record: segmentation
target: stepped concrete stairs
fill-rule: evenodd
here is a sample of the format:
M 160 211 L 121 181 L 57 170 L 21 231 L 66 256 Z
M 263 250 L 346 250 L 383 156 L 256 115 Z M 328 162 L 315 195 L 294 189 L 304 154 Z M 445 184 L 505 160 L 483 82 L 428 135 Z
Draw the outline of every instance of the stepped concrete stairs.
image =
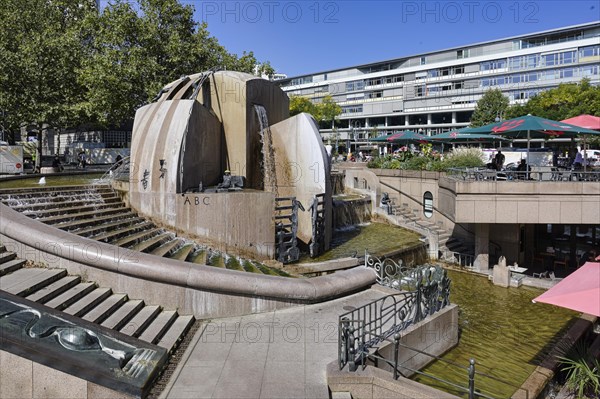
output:
M 200 319 L 246 315 L 309 303 L 317 303 L 349 295 L 368 288 L 376 282 L 377 274 L 370 268 L 360 265 L 348 270 L 339 270 L 332 274 L 307 278 L 293 278 L 285 271 L 253 261 L 212 251 L 158 226 L 126 207 L 109 185 L 91 185 L 89 186 L 0 190 L 0 237 L 8 248 L 23 258 L 36 262 L 40 259 L 52 268 L 63 269 L 74 275 L 90 276 L 90 280 L 99 281 L 105 286 L 116 287 L 150 303 L 159 303 L 174 309 L 179 309 Z
M 169 353 L 173 352 L 194 324 L 195 318 L 189 315 L 179 315 L 177 311 L 163 309 L 159 306 L 146 304 L 141 300 L 130 300 L 127 294 L 113 292 L 111 288 L 98 287 L 96 283 L 83 281 L 81 277 L 68 275 L 65 269 L 34 267 L 27 267 L 26 261 L 17 258 L 15 253 L 6 250 L 5 246 L 0 244 L 0 290 L 16 295 L 68 314 L 162 347 Z
M 452 236 L 451 232 L 432 222 L 424 220 L 419 217 L 420 210 L 411 209 L 407 203 L 400 205 L 392 204 L 392 213 L 399 225 L 415 229 L 421 232 L 427 232 L 428 239 L 438 241 L 436 246 L 438 253 L 438 259 L 448 262 L 460 264 L 464 266 L 472 266 L 472 261 L 474 258 L 474 244 Z M 430 248 L 433 243 L 430 242 Z
M 178 237 L 175 233 L 159 227 L 150 221 L 137 215 L 134 211 L 126 206 L 114 190 L 108 185 L 81 186 L 71 186 L 6 190 L 0 191 L 0 201 L 31 218 L 73 234 L 132 250 L 172 259 L 242 271 L 278 276 L 289 277 L 288 272 L 250 260 L 239 259 L 209 249 L 189 240 Z

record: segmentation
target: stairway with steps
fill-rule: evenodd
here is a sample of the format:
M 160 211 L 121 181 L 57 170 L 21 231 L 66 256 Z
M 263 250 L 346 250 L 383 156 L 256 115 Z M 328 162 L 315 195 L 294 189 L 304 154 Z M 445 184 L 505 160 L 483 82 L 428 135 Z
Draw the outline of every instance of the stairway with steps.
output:
M 0 246 L 0 290 L 28 299 L 54 309 L 129 335 L 164 348 L 170 353 L 174 351 L 195 322 L 195 317 L 187 315 L 179 315 L 176 311 L 164 310 L 159 306 L 146 304 L 140 300 L 130 300 L 125 293 L 113 293 L 112 289 L 98 286 L 93 282 L 85 282 L 78 276 L 69 276 L 65 270 L 34 267 L 27 267 L 26 261 L 18 259 L 14 253 L 8 251 L 4 246 Z
M 422 220 L 418 215 L 419 210 L 410 209 L 407 203 L 400 205 L 392 204 L 392 214 L 397 217 L 401 224 L 408 224 L 433 233 L 433 237 L 437 237 L 438 243 L 438 256 L 440 260 L 460 264 L 464 266 L 472 266 L 472 262 L 474 257 L 474 244 L 468 243 L 461 239 L 452 236 L 452 233 L 432 222 L 426 220 Z
M 194 242 L 178 237 L 175 233 L 159 227 L 127 207 L 109 185 L 94 185 L 92 186 L 70 186 L 26 189 L 0 190 L 0 201 L 13 209 L 41 222 L 77 235 L 132 250 L 183 261 L 198 263 L 198 259 L 208 259 L 203 255 L 208 249 Z M 290 277 L 285 271 L 261 264 L 257 265 L 239 258 L 237 262 L 230 262 L 231 257 L 214 250 L 207 265 L 225 265 L 224 267 L 237 263 L 248 266 L 234 268 L 236 270 Z

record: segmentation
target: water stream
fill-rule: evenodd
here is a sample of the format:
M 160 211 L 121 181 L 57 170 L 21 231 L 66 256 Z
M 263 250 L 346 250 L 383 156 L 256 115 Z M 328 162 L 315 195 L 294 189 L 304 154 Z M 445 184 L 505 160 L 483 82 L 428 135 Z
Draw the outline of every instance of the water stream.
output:
M 40 178 L 38 177 L 32 178 L 4 180 L 0 179 L 0 189 L 11 188 L 24 188 L 39 187 L 62 186 L 88 185 L 97 183 L 102 176 L 102 172 L 97 174 L 76 175 L 54 176 L 47 176 L 45 185 L 40 186 L 39 182 Z
M 371 200 L 369 196 L 351 195 L 333 195 L 333 227 L 337 230 L 344 229 L 353 226 L 362 225 L 371 221 Z
M 265 191 L 271 191 L 277 195 L 278 188 L 277 184 L 274 151 L 273 147 L 272 134 L 270 128 L 266 111 L 262 105 L 254 105 L 254 108 L 258 117 L 260 127 L 260 131 L 262 146 L 263 161 L 264 187 Z
M 495 286 L 484 277 L 455 271 L 448 271 L 451 279 L 451 302 L 460 306 L 459 320 L 460 336 L 459 345 L 444 355 L 444 359 L 468 367 L 470 357 L 476 359 L 476 370 L 519 386 L 524 382 L 547 353 L 551 345 L 560 337 L 562 329 L 566 328 L 577 313 L 553 306 L 539 303 L 533 304 L 531 300 L 542 293 L 542 290 L 525 287 L 508 289 Z M 468 380 L 464 371 L 451 368 L 441 362 L 436 362 L 422 370 L 465 387 Z M 475 388 L 493 397 L 511 397 L 516 388 L 482 377 L 476 377 Z M 420 376 L 417 380 L 445 391 L 459 395 L 453 388 Z

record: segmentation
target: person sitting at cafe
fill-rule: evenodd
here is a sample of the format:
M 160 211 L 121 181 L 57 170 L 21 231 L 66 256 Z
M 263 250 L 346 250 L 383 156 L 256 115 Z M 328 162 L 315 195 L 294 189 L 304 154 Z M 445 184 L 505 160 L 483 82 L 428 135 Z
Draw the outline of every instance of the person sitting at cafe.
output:
M 505 161 L 505 157 L 499 149 L 498 151 L 494 158 L 496 165 L 498 171 L 502 170 Z
M 573 168 L 576 170 L 582 169 L 583 164 L 584 162 L 582 154 L 578 151 L 575 157 L 573 164 Z
M 528 166 L 525 159 L 522 159 L 520 163 L 517 168 L 517 178 L 522 179 L 526 179 L 527 177 L 527 172 L 530 170 L 529 165 Z

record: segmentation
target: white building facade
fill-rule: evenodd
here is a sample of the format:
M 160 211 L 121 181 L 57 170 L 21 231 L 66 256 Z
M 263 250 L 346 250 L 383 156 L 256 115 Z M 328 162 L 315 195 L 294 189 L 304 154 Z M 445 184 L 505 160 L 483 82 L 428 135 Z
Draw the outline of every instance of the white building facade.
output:
M 329 128 L 321 130 L 324 139 L 337 139 L 360 144 L 366 142 L 369 137 L 405 130 L 411 130 L 433 135 L 468 125 L 477 102 L 488 89 L 499 87 L 512 103 L 524 102 L 541 91 L 557 87 L 561 83 L 573 83 L 587 77 L 594 85 L 600 85 L 600 21 L 591 23 L 513 37 L 373 63 L 283 79 L 278 82 L 287 94 L 307 97 L 316 104 L 329 94 L 342 108 L 336 132 Z

